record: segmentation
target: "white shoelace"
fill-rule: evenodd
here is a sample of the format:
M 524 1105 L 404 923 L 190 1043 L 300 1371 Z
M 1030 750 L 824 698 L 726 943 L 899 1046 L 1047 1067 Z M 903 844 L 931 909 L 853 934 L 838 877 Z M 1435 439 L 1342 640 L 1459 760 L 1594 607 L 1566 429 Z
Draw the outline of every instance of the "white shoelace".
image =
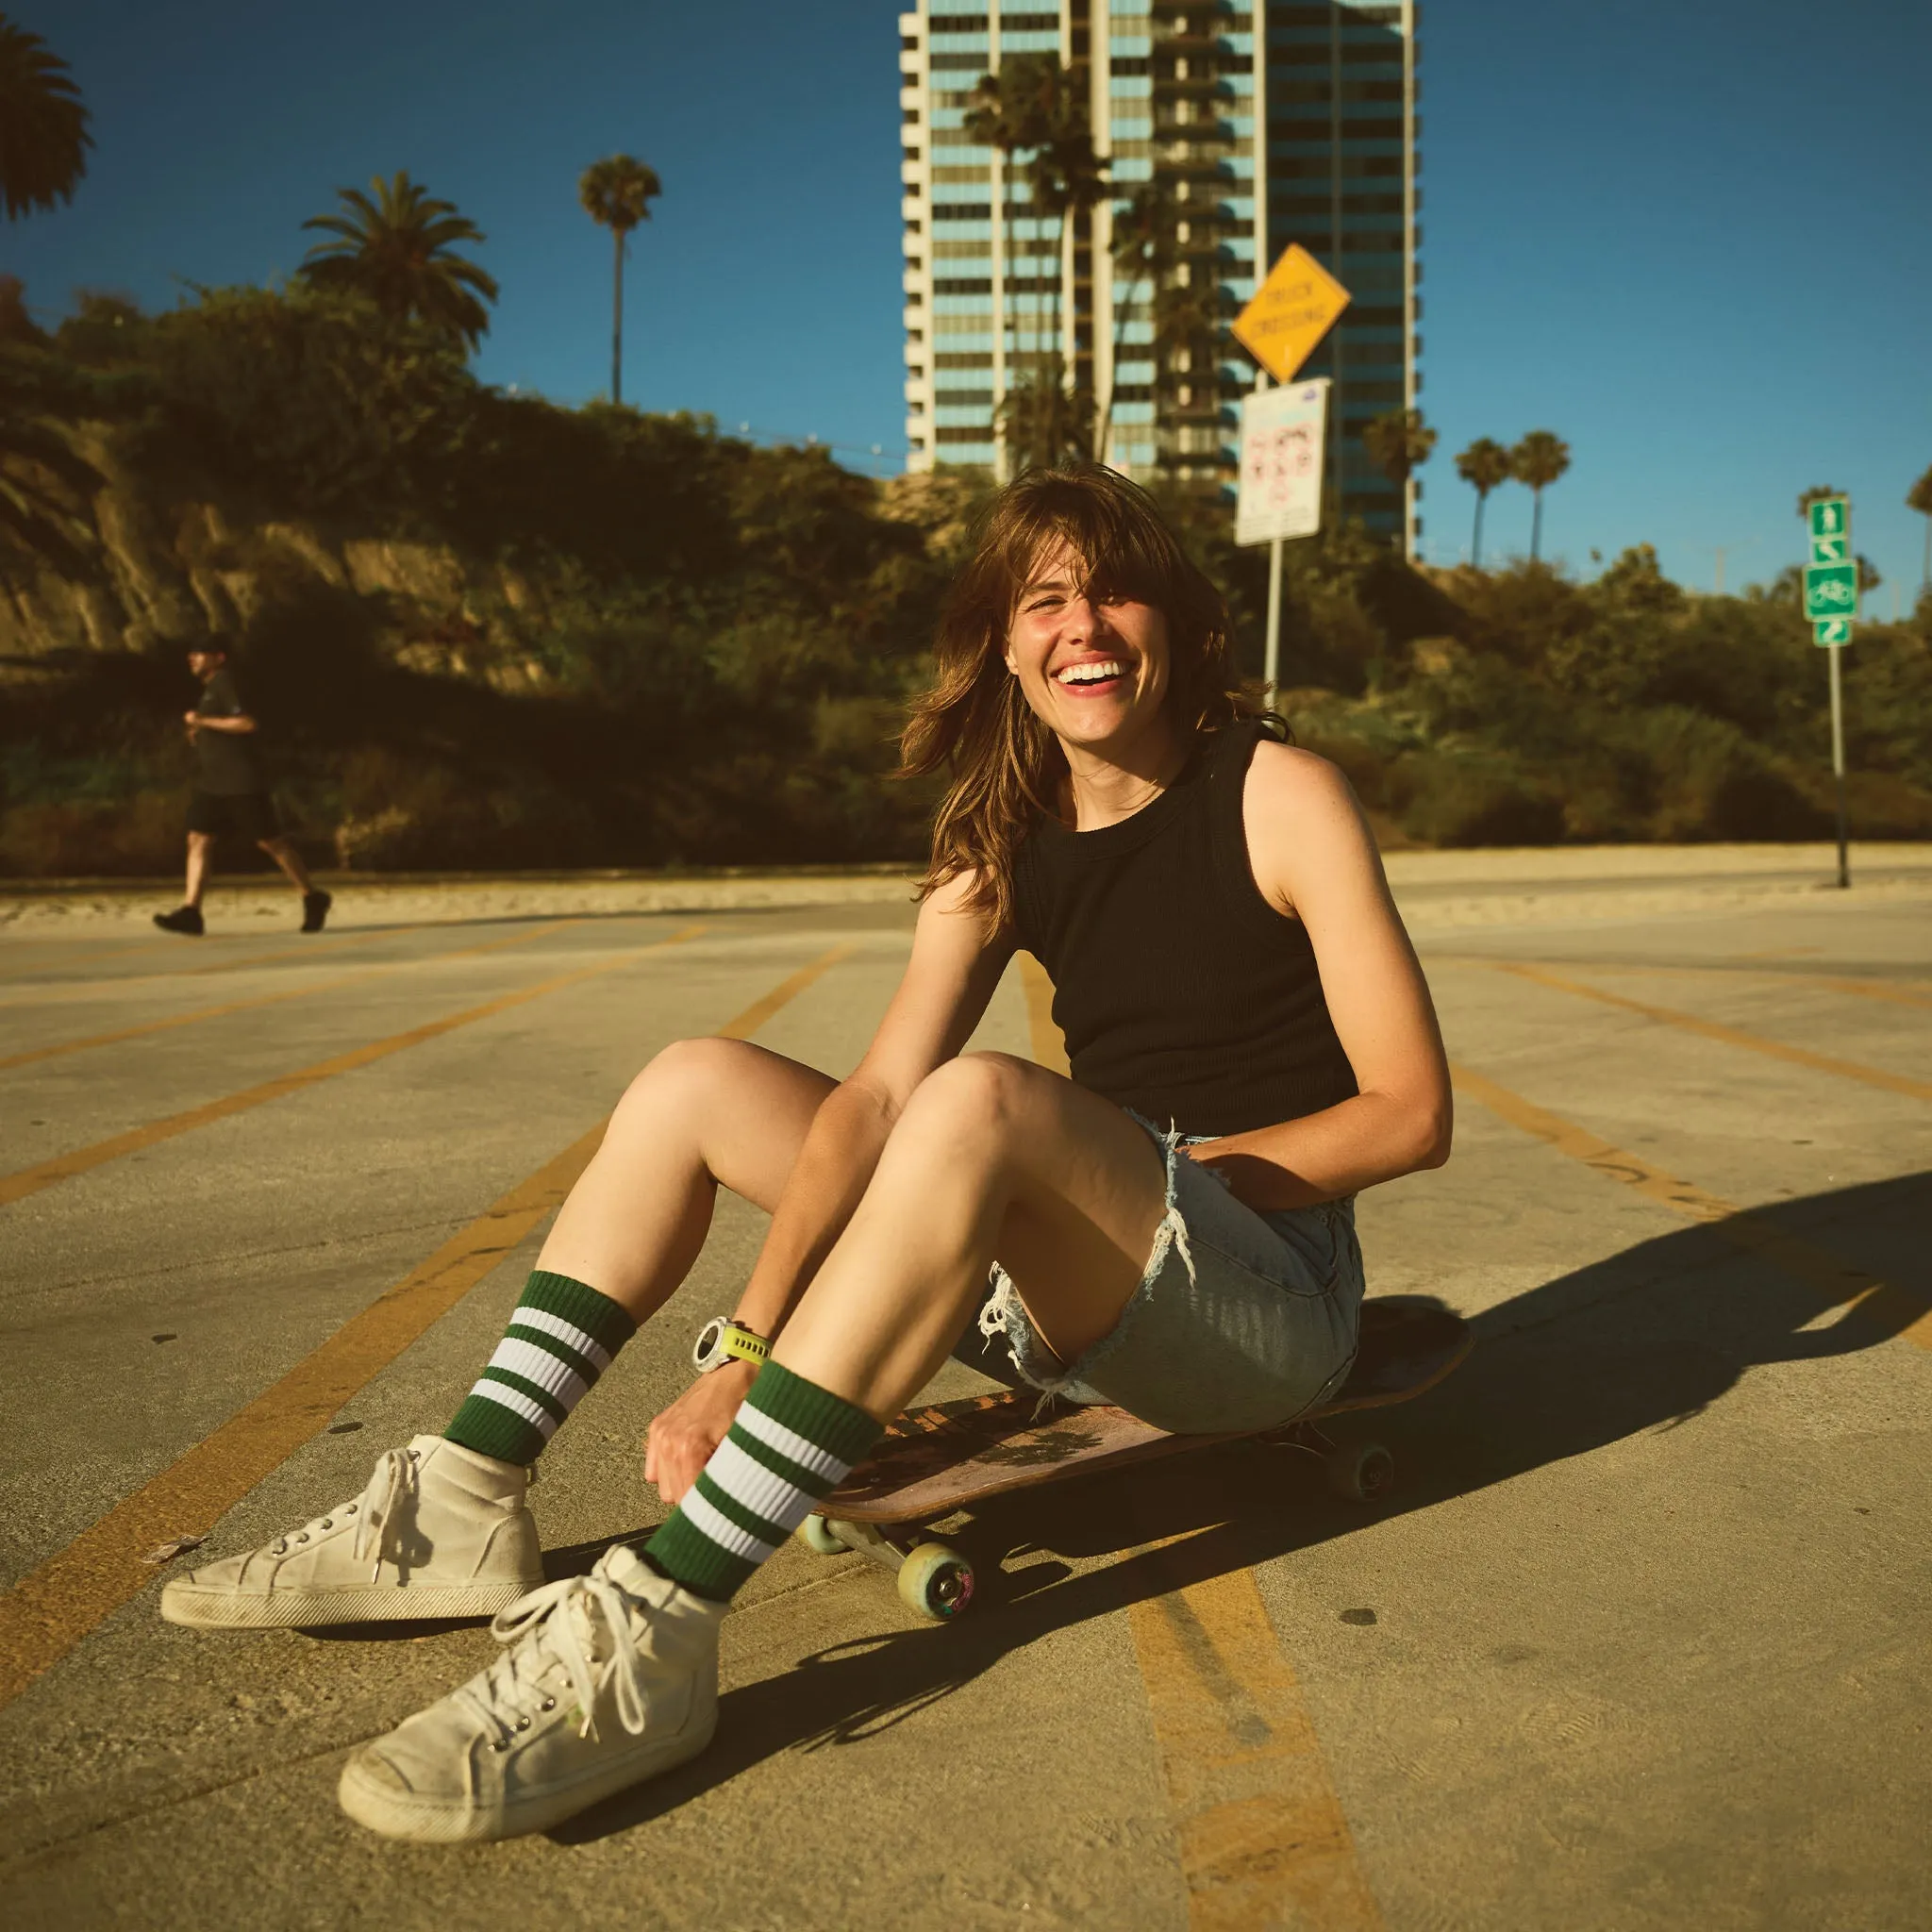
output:
M 419 1493 L 417 1460 L 413 1451 L 391 1449 L 378 1460 L 370 1481 L 358 1497 L 291 1532 L 285 1533 L 265 1547 L 269 1555 L 286 1556 L 291 1544 L 307 1543 L 318 1533 L 333 1530 L 338 1517 L 357 1518 L 351 1555 L 359 1561 L 374 1543 L 375 1555 L 370 1580 L 377 1581 L 384 1557 L 395 1558 L 394 1533 L 404 1504 Z
M 636 1735 L 645 1727 L 646 1708 L 640 1654 L 631 1635 L 627 1607 L 633 1600 L 611 1579 L 595 1574 L 547 1584 L 517 1600 L 493 1619 L 491 1632 L 500 1643 L 516 1645 L 493 1661 L 480 1676 L 453 1692 L 457 1702 L 494 1732 L 492 1748 L 505 1750 L 515 1732 L 528 1729 L 535 1711 L 551 1709 L 556 1700 L 541 1687 L 541 1674 L 553 1659 L 564 1668 L 582 1716 L 579 1736 L 595 1737 L 594 1706 L 599 1670 L 593 1619 L 603 1625 L 615 1679 L 617 1714 L 625 1730 Z

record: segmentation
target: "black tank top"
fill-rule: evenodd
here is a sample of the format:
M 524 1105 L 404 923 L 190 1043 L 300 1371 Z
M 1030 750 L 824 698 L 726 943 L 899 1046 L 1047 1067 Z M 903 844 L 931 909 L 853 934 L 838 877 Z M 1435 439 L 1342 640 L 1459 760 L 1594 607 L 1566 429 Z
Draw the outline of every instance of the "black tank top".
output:
M 1262 725 L 1247 720 L 1208 739 L 1179 780 L 1142 809 L 1111 825 L 1079 834 L 1047 818 L 1039 821 L 1015 856 L 1015 911 L 1018 941 L 1040 960 L 1056 986 L 1053 1007 L 1077 1083 L 1167 1127 L 1208 1137 L 1248 1131 L 1321 1110 L 1358 1092 L 1357 1084 L 1329 1016 L 1307 929 L 1264 900 L 1249 864 L 1242 813 L 1243 783 Z

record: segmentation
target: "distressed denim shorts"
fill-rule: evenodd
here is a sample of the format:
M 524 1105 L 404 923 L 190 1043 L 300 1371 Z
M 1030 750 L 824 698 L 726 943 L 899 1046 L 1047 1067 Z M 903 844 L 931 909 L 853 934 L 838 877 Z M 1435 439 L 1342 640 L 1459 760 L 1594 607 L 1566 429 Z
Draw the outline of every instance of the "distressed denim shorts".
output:
M 1257 1211 L 1239 1203 L 1221 1175 L 1177 1150 L 1209 1139 L 1163 1133 L 1135 1114 L 1160 1149 L 1166 1171 L 1166 1208 L 1141 1281 L 1113 1330 L 1070 1365 L 1062 1365 L 1033 1324 L 1009 1276 L 995 1263 L 988 1298 L 954 1356 L 1012 1386 L 1023 1384 L 1076 1404 L 1111 1404 L 1172 1433 L 1238 1432 L 1274 1427 L 1320 1404 L 1343 1382 L 1356 1356 L 1364 1276 L 1351 1198 L 1305 1208 Z

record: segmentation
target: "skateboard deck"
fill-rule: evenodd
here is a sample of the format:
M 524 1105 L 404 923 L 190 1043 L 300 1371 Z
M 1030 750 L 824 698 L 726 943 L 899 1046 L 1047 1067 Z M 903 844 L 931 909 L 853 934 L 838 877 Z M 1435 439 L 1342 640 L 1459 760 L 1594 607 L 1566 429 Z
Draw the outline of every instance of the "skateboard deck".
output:
M 1264 1430 L 1183 1435 L 1170 1434 L 1112 1407 L 1078 1407 L 1041 1417 L 1040 1395 L 1030 1391 L 971 1397 L 909 1411 L 891 1425 L 876 1450 L 824 1504 L 801 1534 L 814 1549 L 858 1549 L 900 1573 L 901 1595 L 929 1617 L 956 1615 L 972 1594 L 972 1569 L 958 1554 L 930 1541 L 907 1551 L 907 1531 L 1001 1493 L 1242 1440 L 1274 1441 L 1323 1457 L 1332 1488 L 1356 1500 L 1375 1501 L 1390 1487 L 1394 1460 L 1380 1444 L 1338 1445 L 1318 1425 L 1328 1417 L 1407 1402 L 1443 1380 L 1468 1355 L 1474 1340 L 1463 1319 L 1429 1297 L 1384 1297 L 1363 1304 L 1357 1358 L 1343 1388 L 1328 1402 L 1286 1424 Z

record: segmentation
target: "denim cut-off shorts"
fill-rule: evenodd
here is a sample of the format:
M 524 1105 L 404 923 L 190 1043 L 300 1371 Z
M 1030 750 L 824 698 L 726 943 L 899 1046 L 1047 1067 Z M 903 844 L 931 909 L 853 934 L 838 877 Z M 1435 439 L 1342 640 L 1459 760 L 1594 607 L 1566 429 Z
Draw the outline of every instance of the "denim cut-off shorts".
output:
M 1364 1276 L 1351 1198 L 1299 1209 L 1257 1211 L 1237 1202 L 1222 1175 L 1176 1150 L 1209 1139 L 1162 1132 L 1135 1114 L 1158 1145 L 1166 1168 L 1166 1208 L 1141 1281 L 1113 1330 L 1071 1364 L 1062 1365 L 1033 1324 L 1008 1274 L 995 1262 L 986 1301 L 954 1356 L 1000 1380 L 1077 1404 L 1112 1404 L 1174 1433 L 1239 1432 L 1274 1427 L 1322 1403 L 1343 1383 L 1356 1355 Z

